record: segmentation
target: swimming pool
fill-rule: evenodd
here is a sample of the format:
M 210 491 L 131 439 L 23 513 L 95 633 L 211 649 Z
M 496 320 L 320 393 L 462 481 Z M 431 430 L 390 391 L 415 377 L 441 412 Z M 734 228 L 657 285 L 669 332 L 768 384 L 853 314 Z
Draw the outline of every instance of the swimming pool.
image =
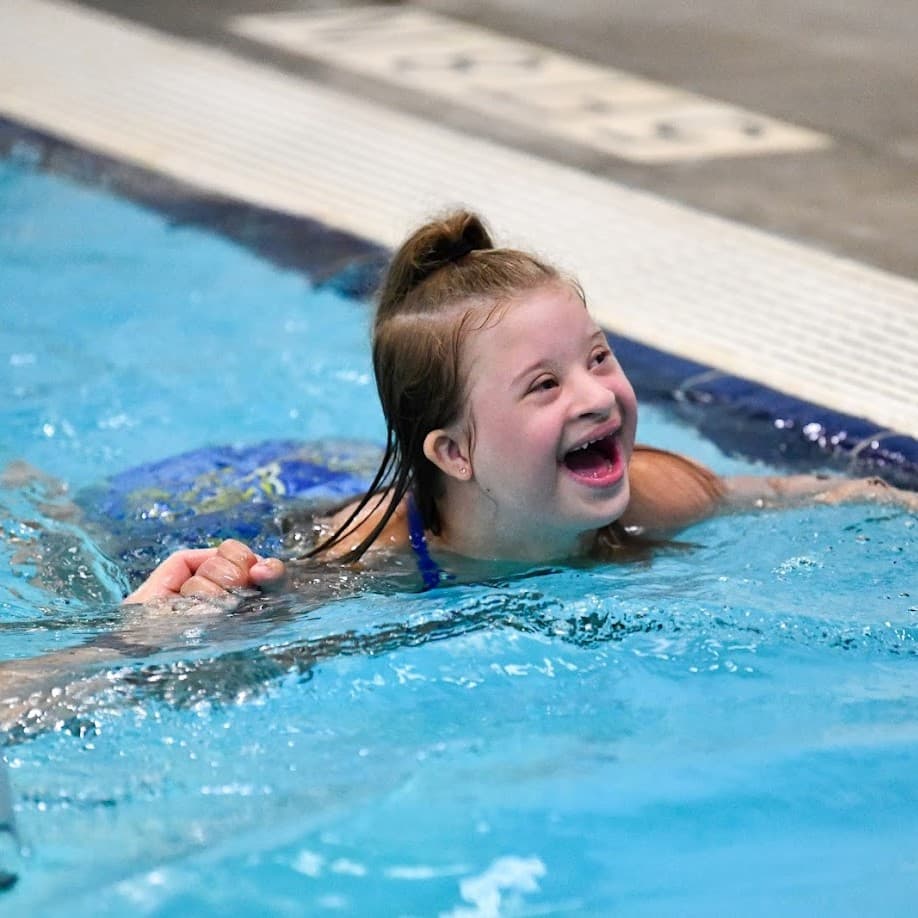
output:
M 64 723 L 6 748 L 19 828 L 30 849 L 17 887 L 3 895 L 4 914 L 166 915 L 343 913 L 400 915 L 665 914 L 911 914 L 916 883 L 918 720 L 916 520 L 893 510 L 860 507 L 815 509 L 715 521 L 690 531 L 695 550 L 663 554 L 648 565 L 541 571 L 529 577 L 423 594 L 366 594 L 315 607 L 294 598 L 268 622 L 234 617 L 191 645 L 121 668 Z M 179 225 L 104 192 L 34 170 L 23 157 L 0 162 L 0 369 L 1 465 L 20 458 L 79 489 L 113 472 L 206 444 L 256 441 L 273 437 L 382 439 L 366 347 L 368 308 L 200 229 Z M 90 542 L 79 542 L 79 562 L 65 568 L 59 594 L 28 582 L 34 567 L 8 564 L 20 545 L 3 542 L 0 581 L 5 658 L 69 646 L 112 627 L 124 575 Z M 73 545 L 76 531 L 53 513 L 57 498 L 38 486 L 0 489 L 5 535 L 32 537 L 36 524 Z M 642 412 L 641 439 L 692 454 L 722 471 L 749 469 L 658 408 Z

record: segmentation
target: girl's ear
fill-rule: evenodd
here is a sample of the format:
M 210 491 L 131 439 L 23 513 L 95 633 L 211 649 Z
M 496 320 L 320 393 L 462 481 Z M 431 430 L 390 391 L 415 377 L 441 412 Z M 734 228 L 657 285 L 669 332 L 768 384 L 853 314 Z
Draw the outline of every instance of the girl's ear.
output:
M 468 481 L 472 476 L 471 462 L 466 447 L 457 440 L 452 434 L 441 428 L 428 433 L 424 440 L 423 449 L 425 456 L 446 475 L 461 481 Z

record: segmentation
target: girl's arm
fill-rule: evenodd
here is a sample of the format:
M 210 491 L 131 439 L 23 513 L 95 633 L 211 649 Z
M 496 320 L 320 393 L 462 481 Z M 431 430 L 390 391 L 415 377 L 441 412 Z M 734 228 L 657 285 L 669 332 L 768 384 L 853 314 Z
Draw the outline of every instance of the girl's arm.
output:
M 625 527 L 638 529 L 641 533 L 654 538 L 667 538 L 688 526 L 721 513 L 773 508 L 778 509 L 817 503 L 834 504 L 849 502 L 885 503 L 918 513 L 918 493 L 896 489 L 877 478 L 851 479 L 812 475 L 772 476 L 718 476 L 706 468 L 680 455 L 639 445 L 635 450 L 629 468 L 631 499 L 621 522 Z
M 125 600 L 125 617 L 117 630 L 96 637 L 83 644 L 31 658 L 0 662 L 0 728 L 19 721 L 34 709 L 36 717 L 47 718 L 55 710 L 66 711 L 107 684 L 105 674 L 94 675 L 98 668 L 122 660 L 144 657 L 168 645 L 186 632 L 203 627 L 213 616 L 233 606 L 232 590 L 277 585 L 285 575 L 284 563 L 276 559 L 262 559 L 237 540 L 226 540 L 217 548 L 183 550 L 175 553 L 160 564 L 140 587 Z M 67 676 L 67 687 L 63 694 L 49 695 L 47 690 L 57 684 L 63 676 Z M 87 674 L 81 680 L 72 678 L 82 672 Z

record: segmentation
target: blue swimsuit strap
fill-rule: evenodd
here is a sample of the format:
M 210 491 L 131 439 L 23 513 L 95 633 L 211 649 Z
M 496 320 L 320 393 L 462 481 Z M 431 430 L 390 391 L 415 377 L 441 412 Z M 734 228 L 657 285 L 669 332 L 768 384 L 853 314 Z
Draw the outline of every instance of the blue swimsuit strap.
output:
M 410 490 L 407 495 L 407 510 L 410 544 L 416 556 L 418 568 L 426 590 L 439 586 L 442 578 L 442 570 L 430 555 L 426 539 L 424 524 L 412 492 Z

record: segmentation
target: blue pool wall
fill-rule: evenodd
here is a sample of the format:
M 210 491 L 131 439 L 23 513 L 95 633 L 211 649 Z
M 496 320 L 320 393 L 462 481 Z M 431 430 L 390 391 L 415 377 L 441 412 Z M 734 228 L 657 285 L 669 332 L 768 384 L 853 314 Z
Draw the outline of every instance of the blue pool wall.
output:
M 764 462 L 789 471 L 829 469 L 856 475 L 877 475 L 898 486 L 918 490 L 918 440 L 883 428 L 868 419 L 852 417 L 612 333 L 609 337 L 641 401 L 664 405 L 688 421 L 726 453 Z M 317 287 L 328 286 L 345 295 L 365 299 L 371 298 L 390 253 L 385 247 L 315 220 L 275 211 L 197 189 L 167 177 L 73 145 L 64 140 L 0 116 L 0 155 L 77 181 L 101 187 L 158 212 L 175 225 L 199 227 L 241 244 L 281 267 L 304 272 Z

